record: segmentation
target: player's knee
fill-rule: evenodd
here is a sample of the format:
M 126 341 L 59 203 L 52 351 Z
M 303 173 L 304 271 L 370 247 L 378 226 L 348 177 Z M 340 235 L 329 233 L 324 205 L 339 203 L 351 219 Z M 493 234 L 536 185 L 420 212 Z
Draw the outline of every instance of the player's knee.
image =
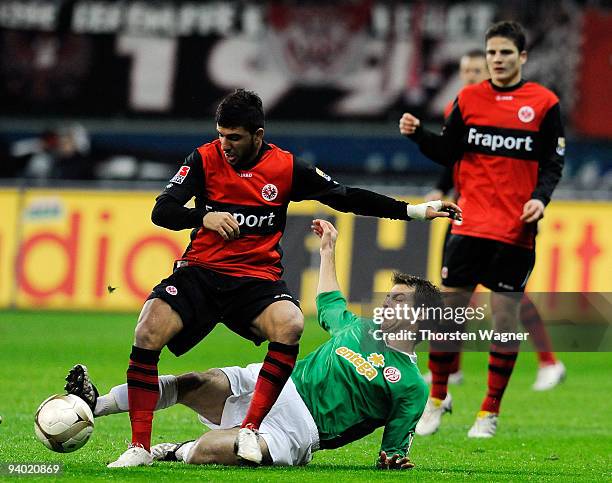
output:
M 148 323 L 146 318 L 137 324 L 134 335 L 135 345 L 142 348 L 154 350 L 161 350 L 165 344 L 160 333 L 153 324 Z
M 293 345 L 298 344 L 304 329 L 304 321 L 302 313 L 297 309 L 297 313 L 294 313 L 289 317 L 280 325 L 280 329 L 277 333 L 275 342 L 278 342 L 289 345 Z
M 154 350 L 161 350 L 172 337 L 182 329 L 182 322 L 179 317 L 166 302 L 159 299 L 154 299 L 146 302 L 140 315 L 134 334 L 135 345 L 142 348 Z

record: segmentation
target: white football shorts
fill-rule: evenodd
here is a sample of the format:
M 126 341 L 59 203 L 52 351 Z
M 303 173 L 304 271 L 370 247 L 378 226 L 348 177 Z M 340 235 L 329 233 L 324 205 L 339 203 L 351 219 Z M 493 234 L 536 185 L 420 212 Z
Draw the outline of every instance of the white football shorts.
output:
M 311 461 L 313 452 L 319 448 L 319 434 L 314 420 L 291 379 L 289 379 L 271 410 L 264 419 L 259 429 L 261 435 L 266 442 L 274 465 L 283 466 L 304 465 Z M 233 395 L 226 400 L 223 411 L 220 425 L 216 425 L 200 415 L 199 420 L 211 429 L 228 429 L 240 426 L 246 415 L 250 404 L 257 379 L 262 363 L 248 365 L 246 368 L 236 366 L 220 368 L 228 377 Z

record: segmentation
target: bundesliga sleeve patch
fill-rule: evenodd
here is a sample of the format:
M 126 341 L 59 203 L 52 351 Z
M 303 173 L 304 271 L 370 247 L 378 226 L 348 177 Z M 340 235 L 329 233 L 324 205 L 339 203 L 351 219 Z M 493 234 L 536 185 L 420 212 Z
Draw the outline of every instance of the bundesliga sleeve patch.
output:
M 334 184 L 338 184 L 338 182 L 334 180 L 332 180 L 331 176 L 330 176 L 318 168 L 315 168 L 316 173 L 323 178 L 329 182 L 330 181 L 334 183 Z
M 173 182 L 171 183 L 182 184 L 185 179 L 190 171 L 190 167 L 188 166 L 181 166 L 181 167 L 174 177 L 169 181 Z
M 556 149 L 557 154 L 560 156 L 564 156 L 565 152 L 565 138 L 563 137 L 559 137 Z
M 322 177 L 328 181 L 331 181 L 331 177 L 318 168 L 315 168 L 317 174 Z

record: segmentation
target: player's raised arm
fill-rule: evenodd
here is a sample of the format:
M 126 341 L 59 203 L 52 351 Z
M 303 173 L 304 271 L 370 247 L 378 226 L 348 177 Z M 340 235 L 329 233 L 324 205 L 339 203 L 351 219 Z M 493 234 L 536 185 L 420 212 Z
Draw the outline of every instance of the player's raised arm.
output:
M 152 211 L 151 218 L 154 224 L 173 230 L 179 230 L 191 228 L 198 228 L 202 226 L 205 209 L 201 207 L 189 208 L 184 206 L 193 196 L 204 198 L 204 176 L 200 154 L 196 149 L 186 159 L 175 175 L 168 183 L 163 191 L 156 199 L 156 203 Z
M 320 265 L 319 278 L 317 290 L 317 295 L 325 292 L 340 291 L 340 287 L 337 278 L 335 264 L 335 246 L 338 234 L 334 226 L 329 221 L 318 219 L 314 219 L 311 227 L 313 232 L 320 238 Z
M 423 154 L 433 161 L 446 166 L 450 166 L 456 162 L 462 155 L 461 141 L 465 127 L 457 101 L 454 102 L 452 111 L 446 119 L 441 134 L 436 134 L 423 127 L 419 119 L 409 113 L 404 113 L 399 122 L 399 129 L 401 134 L 409 138 L 416 143 Z
M 409 220 L 413 219 L 426 220 L 441 217 L 447 217 L 460 218 L 461 209 L 452 202 L 440 201 L 428 202 L 416 205 L 410 205 L 405 202 L 367 190 L 343 185 L 333 180 L 325 173 L 297 159 L 294 161 L 293 178 L 293 184 L 291 196 L 291 201 L 316 200 L 336 210 L 343 212 L 349 212 L 360 215 L 402 220 Z
M 336 274 L 335 261 L 335 247 L 338 234 L 335 228 L 330 222 L 319 219 L 314 219 L 311 227 L 313 231 L 320 239 L 320 252 L 321 258 L 316 302 L 317 308 L 317 318 L 320 326 L 333 336 L 336 330 L 344 328 L 348 325 L 359 322 L 359 318 L 347 309 L 347 303 L 340 290 Z

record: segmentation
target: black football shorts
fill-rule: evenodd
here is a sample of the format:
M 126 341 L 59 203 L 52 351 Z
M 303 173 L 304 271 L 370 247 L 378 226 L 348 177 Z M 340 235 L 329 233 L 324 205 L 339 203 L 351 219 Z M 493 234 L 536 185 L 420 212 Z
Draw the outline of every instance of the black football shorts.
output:
M 202 267 L 192 265 L 176 268 L 172 274 L 154 287 L 148 299 L 159 298 L 168 303 L 181 317 L 183 324 L 183 329 L 171 339 L 167 345 L 171 352 L 178 356 L 185 353 L 195 346 L 214 329 L 217 323 L 222 323 L 234 332 L 258 345 L 265 340 L 252 332 L 251 323 L 266 307 L 279 300 L 287 300 L 299 307 L 299 301 L 291 294 L 284 280 L 273 281 L 252 277 L 235 277 L 212 271 Z
M 447 239 L 444 248 L 441 278 L 443 286 L 452 287 L 469 287 L 480 284 L 496 292 L 524 292 L 527 281 L 535 264 L 535 250 L 524 248 L 494 240 L 463 235 L 450 234 Z

